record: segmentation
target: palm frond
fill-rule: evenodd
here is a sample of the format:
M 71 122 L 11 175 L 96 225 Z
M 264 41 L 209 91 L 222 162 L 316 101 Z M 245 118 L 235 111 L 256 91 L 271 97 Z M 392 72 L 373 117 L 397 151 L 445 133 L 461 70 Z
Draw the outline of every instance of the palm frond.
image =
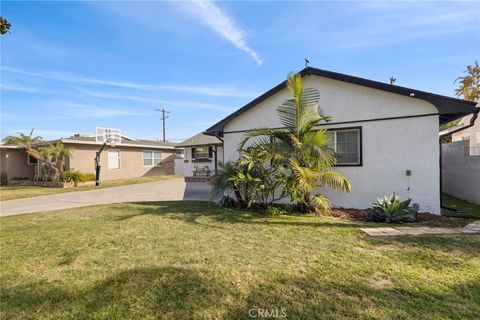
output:
M 322 172 L 319 176 L 319 180 L 322 185 L 327 186 L 333 189 L 335 189 L 346 192 L 351 192 L 352 187 L 350 183 L 346 177 L 341 174 L 337 172 L 331 171 L 327 171 L 329 172 Z
M 318 210 L 322 212 L 329 212 L 331 209 L 331 204 L 330 200 L 325 196 L 320 194 L 316 194 L 318 195 L 313 196 L 313 202 Z

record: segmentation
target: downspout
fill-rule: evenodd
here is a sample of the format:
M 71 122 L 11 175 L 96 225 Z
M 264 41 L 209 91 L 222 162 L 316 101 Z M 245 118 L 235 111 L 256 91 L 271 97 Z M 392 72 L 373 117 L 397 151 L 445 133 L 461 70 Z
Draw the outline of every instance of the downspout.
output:
M 439 156 L 440 178 L 440 207 L 444 209 L 455 210 L 456 212 L 456 209 L 448 207 L 443 206 L 442 193 L 443 195 L 442 179 L 443 181 L 442 174 L 442 138 L 449 135 L 459 132 L 474 126 L 475 121 L 477 118 L 480 111 L 480 107 L 479 106 L 474 112 L 469 124 L 460 128 L 456 129 L 452 131 L 439 136 Z

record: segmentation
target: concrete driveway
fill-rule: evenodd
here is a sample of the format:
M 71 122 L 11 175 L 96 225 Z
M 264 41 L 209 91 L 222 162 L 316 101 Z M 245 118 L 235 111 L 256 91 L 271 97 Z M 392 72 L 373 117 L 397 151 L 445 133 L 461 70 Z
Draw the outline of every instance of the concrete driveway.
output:
M 20 214 L 80 207 L 84 206 L 128 202 L 154 201 L 195 200 L 209 200 L 210 192 L 210 187 L 207 183 L 195 182 L 185 183 L 183 178 L 179 178 L 139 184 L 114 187 L 95 190 L 72 192 L 14 200 L 4 201 L 0 203 L 0 216 L 8 216 Z

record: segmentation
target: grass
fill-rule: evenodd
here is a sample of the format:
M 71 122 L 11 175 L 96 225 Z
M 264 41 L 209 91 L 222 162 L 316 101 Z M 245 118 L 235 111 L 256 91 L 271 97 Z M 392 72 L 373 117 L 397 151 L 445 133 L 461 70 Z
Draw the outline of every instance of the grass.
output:
M 461 199 L 456 198 L 452 196 L 445 194 L 442 195 L 443 204 L 444 206 L 453 208 L 458 210 L 459 211 L 464 211 L 475 215 L 479 217 L 480 217 L 480 205 L 474 204 Z
M 77 191 L 85 191 L 95 189 L 134 184 L 149 182 L 175 178 L 177 176 L 165 176 L 161 175 L 159 176 L 155 176 L 132 178 L 126 179 L 112 180 L 101 182 L 100 186 L 96 187 L 93 185 L 89 185 L 67 188 L 52 188 L 33 186 L 4 186 L 0 187 L 0 201 L 2 201 L 40 196 Z
M 102 319 L 247 319 L 261 309 L 286 314 L 287 319 L 401 319 L 476 318 L 480 313 L 480 235 L 409 236 L 379 239 L 369 238 L 360 231 L 361 227 L 382 225 L 313 216 L 291 216 L 263 217 L 255 214 L 227 211 L 202 202 L 177 202 L 135 203 L 98 206 L 1 218 L 1 244 L 0 277 L 2 318 L 42 319 L 77 318 Z

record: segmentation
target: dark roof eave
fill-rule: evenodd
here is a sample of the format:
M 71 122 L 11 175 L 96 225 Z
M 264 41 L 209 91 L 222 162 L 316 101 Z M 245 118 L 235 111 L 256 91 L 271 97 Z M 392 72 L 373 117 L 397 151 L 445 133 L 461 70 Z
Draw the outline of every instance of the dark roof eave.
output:
M 376 81 L 324 70 L 315 68 L 308 67 L 300 71 L 301 76 L 313 75 L 363 86 L 424 100 L 433 104 L 437 109 L 440 115 L 439 119 L 441 124 L 449 122 L 475 112 L 475 107 L 476 103 L 460 99 L 440 95 L 423 91 Z M 222 135 L 224 127 L 230 120 L 241 114 L 286 87 L 286 81 L 282 82 L 247 104 L 228 116 L 207 129 L 204 133 L 208 135 Z

